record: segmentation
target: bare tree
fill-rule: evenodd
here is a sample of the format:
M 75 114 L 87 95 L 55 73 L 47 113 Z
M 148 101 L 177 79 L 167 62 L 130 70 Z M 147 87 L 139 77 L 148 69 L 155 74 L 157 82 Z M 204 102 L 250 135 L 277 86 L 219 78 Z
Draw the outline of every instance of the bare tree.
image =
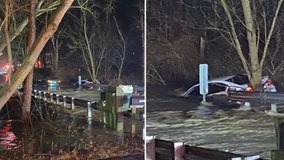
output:
M 7 47 L 8 61 L 9 66 L 13 66 L 12 65 L 12 52 L 10 40 L 9 29 L 9 23 L 10 19 L 12 16 L 12 6 L 10 1 L 5 1 L 5 16 L 4 25 L 4 29 L 6 40 Z M 11 67 L 8 70 L 8 83 L 10 83 L 10 77 L 12 73 Z
M 268 28 L 264 29 L 268 32 L 265 32 L 264 47 L 262 52 L 259 51 L 259 46 L 261 39 L 260 35 L 257 31 L 259 27 L 254 19 L 256 10 L 254 10 L 256 4 L 251 2 L 247 0 L 241 0 L 244 17 L 244 19 L 242 22 L 247 32 L 246 36 L 248 44 L 249 61 L 245 58 L 244 53 L 242 49 L 240 41 L 236 31 L 236 27 L 233 20 L 232 15 L 233 13 L 226 0 L 220 0 L 222 6 L 228 18 L 229 22 L 229 34 L 231 38 L 232 43 L 236 49 L 238 54 L 240 57 L 245 70 L 249 76 L 251 84 L 257 89 L 261 89 L 261 81 L 263 66 L 266 56 L 267 58 L 268 49 L 270 42 L 271 38 L 273 34 L 276 22 L 281 5 L 282 7 L 283 0 L 279 0 L 276 8 L 274 16 L 272 22 Z
M 12 75 L 10 84 L 5 84 L 0 90 L 0 109 L 2 108 L 12 95 L 17 89 L 17 88 L 24 80 L 33 67 L 40 53 L 47 42 L 57 29 L 60 22 L 67 11 L 70 7 L 73 2 L 73 0 L 65 0 L 63 1 L 62 1 L 57 9 L 56 13 L 52 16 L 48 22 L 44 27 L 39 35 L 36 39 L 32 46 L 30 51 L 26 58 L 24 60 L 21 67 Z
M 115 23 L 116 29 L 118 33 L 118 37 L 113 46 L 115 54 L 111 55 L 114 56 L 113 64 L 115 65 L 118 70 L 117 82 L 121 80 L 121 75 L 123 71 L 125 62 L 126 60 L 126 39 L 123 34 L 122 31 L 117 22 L 116 17 L 113 17 Z
M 62 35 L 64 31 L 63 32 L 62 30 L 58 32 L 51 37 L 52 46 L 53 48 L 53 52 L 54 52 L 52 57 L 53 59 L 53 63 L 51 64 L 55 64 L 52 67 L 52 71 L 56 78 L 57 76 L 58 78 L 58 71 L 59 55 L 59 49 L 63 43 L 63 42 L 64 41 L 59 39 L 61 35 Z
M 13 21 L 10 21 L 9 27 L 9 31 L 10 41 L 13 41 L 16 37 L 20 35 L 25 28 L 28 23 L 28 16 L 25 16 L 26 8 L 25 9 L 26 5 L 25 2 L 17 1 L 22 3 L 17 4 L 18 8 L 12 10 L 16 13 L 10 13 L 14 15 L 16 14 L 18 16 L 14 16 Z M 37 17 L 47 12 L 52 11 L 56 9 L 60 3 L 60 0 L 50 1 L 44 2 L 46 1 L 41 0 L 37 2 L 36 7 L 37 14 L 36 15 Z M 0 20 L 1 24 L 0 25 L 0 52 L 2 52 L 5 48 L 7 46 L 7 42 L 5 38 L 4 38 L 5 33 L 2 32 L 1 29 L 4 23 L 3 22 L 5 21 Z M 15 2 L 13 6 L 15 7 L 16 2 Z M 1 1 L 0 1 L 1 4 L 3 2 Z M 0 5 L 1 6 L 6 6 L 4 5 Z M 3 7 L 2 11 L 4 9 Z
M 244 69 L 248 76 L 249 76 L 250 82 L 256 90 L 261 90 L 261 79 L 265 61 L 269 52 L 269 48 L 275 32 L 274 31 L 281 6 L 282 6 L 283 0 L 274 1 L 252 0 L 243 0 L 239 1 L 229 0 L 220 0 L 216 1 L 205 1 L 199 4 L 200 8 L 200 12 L 206 25 L 205 26 L 203 21 L 203 28 L 205 29 L 218 31 L 228 43 L 234 47 L 242 63 Z M 184 0 L 180 0 L 181 3 L 186 4 Z M 193 8 L 193 5 L 189 6 Z
M 87 71 L 93 81 L 96 82 L 104 58 L 106 57 L 110 43 L 111 35 L 109 27 L 108 16 L 104 17 L 100 17 L 100 14 L 96 12 L 93 8 L 98 6 L 92 1 L 87 1 L 77 0 L 80 11 L 77 15 L 71 14 L 72 19 L 73 23 L 73 26 L 67 26 L 66 36 L 68 36 L 71 41 L 68 46 L 74 52 L 80 52 L 82 59 L 84 63 L 84 67 Z M 99 8 L 103 9 L 105 6 L 100 6 Z M 106 6 L 109 7 L 109 5 Z
M 272 42 L 265 65 L 264 71 L 268 71 L 272 76 L 283 75 L 284 69 L 284 59 L 283 52 L 282 52 L 284 48 L 283 39 L 283 33 L 281 32 L 283 25 L 278 25 L 276 29 L 275 30 L 275 37 Z

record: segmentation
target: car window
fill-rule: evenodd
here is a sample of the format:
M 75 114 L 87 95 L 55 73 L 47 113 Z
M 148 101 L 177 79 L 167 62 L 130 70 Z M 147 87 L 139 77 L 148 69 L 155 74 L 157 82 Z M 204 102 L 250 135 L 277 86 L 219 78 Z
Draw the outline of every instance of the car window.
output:
M 239 76 L 235 76 L 234 79 L 234 83 L 241 85 L 244 84 L 248 84 L 249 82 L 249 80 L 247 76 L 245 75 L 237 75 Z
M 209 89 L 208 94 L 210 94 L 220 92 L 226 91 L 227 86 L 221 83 L 209 83 L 208 86 L 208 91 Z M 199 96 L 200 94 L 200 86 L 198 85 L 199 86 L 194 87 L 190 93 L 189 94 L 193 96 Z
M 237 75 L 228 80 L 227 81 L 235 83 L 240 85 L 247 84 L 249 83 L 249 79 L 248 79 L 247 75 Z
M 223 84 L 219 83 L 210 83 L 209 85 L 208 83 L 209 93 L 207 94 L 217 93 L 218 92 L 222 92 L 226 90 L 227 86 Z

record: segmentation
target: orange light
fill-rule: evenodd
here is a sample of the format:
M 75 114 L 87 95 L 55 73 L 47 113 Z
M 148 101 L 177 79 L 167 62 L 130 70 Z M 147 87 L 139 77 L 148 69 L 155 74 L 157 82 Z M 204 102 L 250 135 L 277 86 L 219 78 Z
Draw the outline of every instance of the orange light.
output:
M 249 87 L 246 88 L 246 91 L 249 92 L 253 92 L 253 88 L 249 86 Z
M 43 67 L 41 61 L 39 60 L 35 62 L 35 67 L 38 68 L 42 68 Z

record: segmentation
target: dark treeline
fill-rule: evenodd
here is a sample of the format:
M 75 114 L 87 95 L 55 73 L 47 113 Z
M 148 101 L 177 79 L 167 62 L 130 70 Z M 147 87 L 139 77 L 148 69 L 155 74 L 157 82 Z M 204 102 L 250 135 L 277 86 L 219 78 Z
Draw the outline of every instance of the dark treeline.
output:
M 175 1 L 171 0 L 157 1 L 159 0 L 153 0 L 147 2 L 147 84 L 179 84 L 187 86 L 190 83 L 195 83 L 198 79 L 198 68 L 200 63 L 208 63 L 209 67 L 209 77 L 215 77 L 223 75 L 240 74 L 245 73 L 242 63 L 226 32 L 229 22 L 225 14 L 223 9 L 220 5 L 221 1 L 203 1 L 195 0 L 191 1 L 179 0 Z M 263 75 L 269 75 L 281 85 L 284 71 L 283 68 L 284 55 L 282 51 L 283 49 L 283 30 L 284 13 L 282 8 L 279 14 L 269 47 L 267 56 L 263 68 Z M 271 1 L 255 0 L 251 2 L 254 10 L 254 17 L 257 27 L 257 33 L 261 39 L 259 43 L 259 53 L 263 50 L 265 39 L 265 31 L 268 30 L 273 18 L 277 2 L 271 3 Z M 233 18 L 238 38 L 239 38 L 244 55 L 248 59 L 249 54 L 246 33 L 241 20 L 243 17 L 243 11 L 240 2 L 233 1 L 228 1 L 228 5 L 232 6 L 232 12 L 236 13 Z

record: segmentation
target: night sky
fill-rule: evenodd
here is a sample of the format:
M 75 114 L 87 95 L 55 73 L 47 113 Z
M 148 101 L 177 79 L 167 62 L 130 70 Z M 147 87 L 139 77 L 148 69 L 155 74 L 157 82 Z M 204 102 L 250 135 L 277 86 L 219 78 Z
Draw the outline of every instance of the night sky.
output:
M 127 52 L 130 53 L 128 58 L 129 58 L 128 64 L 132 67 L 137 68 L 141 66 L 142 54 L 142 42 L 141 35 L 142 33 L 139 22 L 140 20 L 139 0 L 119 0 L 117 3 L 115 10 L 115 14 L 121 26 L 123 27 L 124 33 L 127 33 L 128 43 L 128 48 Z

